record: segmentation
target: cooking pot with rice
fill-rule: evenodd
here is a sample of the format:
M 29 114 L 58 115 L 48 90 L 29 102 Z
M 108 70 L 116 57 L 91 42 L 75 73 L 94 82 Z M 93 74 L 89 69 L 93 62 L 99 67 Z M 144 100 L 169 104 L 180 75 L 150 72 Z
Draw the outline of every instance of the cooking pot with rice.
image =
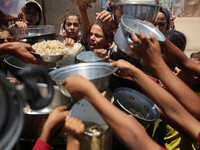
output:
M 72 100 L 72 99 L 63 95 L 57 86 L 54 86 L 54 94 L 51 103 L 47 106 L 46 107 L 39 110 L 32 110 L 29 105 L 26 105 L 23 110 L 24 110 L 24 124 L 20 138 L 21 140 L 26 141 L 30 141 L 35 142 L 40 135 L 44 124 L 48 116 L 53 109 L 60 106 L 68 106 L 68 105 Z M 55 141 L 56 141 L 61 144 L 66 143 L 66 141 L 65 132 L 61 131 L 59 132 L 61 133 L 54 137 L 51 142 L 56 144 Z M 42 83 L 40 83 L 36 85 L 41 93 L 41 94 L 46 95 L 47 91 L 47 85 Z
M 1 95 L 0 108 L 1 111 L 0 116 L 0 149 L 12 149 L 15 144 L 17 141 L 21 133 L 23 125 L 24 118 L 23 109 L 23 105 L 27 105 L 28 103 L 31 108 L 36 110 L 45 107 L 51 102 L 54 91 L 53 90 L 53 83 L 46 71 L 38 67 L 28 67 L 23 70 L 19 71 L 18 75 L 20 80 L 21 84 L 14 87 L 9 81 L 5 79 L 6 75 L 1 72 L 0 79 L 0 97 Z M 45 96 L 41 96 L 41 94 L 38 90 L 36 83 L 38 77 L 43 78 L 46 84 L 46 87 L 47 91 Z

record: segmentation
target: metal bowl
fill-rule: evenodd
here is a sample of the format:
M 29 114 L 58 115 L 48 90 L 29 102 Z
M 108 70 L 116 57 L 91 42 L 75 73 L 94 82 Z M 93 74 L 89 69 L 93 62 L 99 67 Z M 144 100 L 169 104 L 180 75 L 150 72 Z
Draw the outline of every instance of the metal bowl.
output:
M 122 14 L 123 15 L 128 15 L 139 19 L 148 21 L 154 24 L 157 18 L 158 13 L 160 8 L 160 5 L 148 3 L 129 2 L 128 2 L 121 2 L 123 3 L 119 3 L 111 4 L 111 8 L 113 13 L 113 16 L 114 20 L 118 23 L 120 23 Z
M 78 63 L 85 63 L 88 62 L 86 63 L 93 62 L 104 62 L 105 61 L 105 57 L 101 58 L 96 55 L 93 51 L 84 51 L 82 52 L 81 52 L 76 55 L 75 62 Z
M 115 67 L 110 66 L 110 63 L 106 62 L 96 62 L 94 63 L 82 63 L 65 66 L 50 72 L 49 74 L 54 81 L 55 81 L 57 85 L 66 96 L 70 96 L 70 95 L 65 87 L 65 86 L 62 85 L 62 81 L 66 78 L 72 75 L 80 75 L 86 78 L 93 83 L 100 92 L 102 92 L 108 88 L 112 74 L 116 71 L 117 71 L 117 68 Z
M 41 54 L 33 52 L 30 53 L 33 54 L 35 57 L 40 59 L 44 61 L 45 62 L 51 63 L 55 63 L 59 61 L 63 58 L 65 54 L 59 54 L 53 55 Z
M 25 67 L 34 66 L 40 66 L 41 68 L 41 65 L 29 64 L 24 63 L 24 62 L 17 58 L 13 56 L 9 55 L 8 55 L 4 57 L 3 62 L 5 63 L 8 70 L 15 78 L 18 78 L 18 74 L 17 76 L 18 71 L 19 71 L 25 68 Z M 48 66 L 42 66 L 45 70 L 49 72 L 50 71 L 54 70 L 55 64 L 51 63 L 53 64 L 51 64 Z
M 63 95 L 57 86 L 54 86 L 54 95 L 52 100 L 50 104 L 46 107 L 40 110 L 34 111 L 30 109 L 28 105 L 27 104 L 24 108 L 24 124 L 22 132 L 20 137 L 22 140 L 29 141 L 36 141 L 36 140 L 40 135 L 44 124 L 48 116 L 53 109 L 60 106 L 67 106 L 70 102 L 71 104 L 72 99 Z M 42 95 L 47 93 L 47 88 L 46 84 L 38 84 L 38 86 L 39 90 Z
M 144 95 L 137 91 L 129 88 L 122 87 L 115 89 L 114 96 L 115 100 L 114 103 L 117 107 L 129 114 L 133 115 L 144 127 L 146 127 L 151 123 L 152 123 L 158 119 L 159 119 L 160 115 L 158 108 L 154 102 Z

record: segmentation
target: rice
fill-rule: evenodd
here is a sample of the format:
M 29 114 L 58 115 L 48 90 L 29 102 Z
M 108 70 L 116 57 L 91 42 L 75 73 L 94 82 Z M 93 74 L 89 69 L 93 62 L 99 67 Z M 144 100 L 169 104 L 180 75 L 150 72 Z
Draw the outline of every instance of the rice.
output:
M 36 43 L 33 46 L 32 44 L 32 48 L 36 51 L 34 52 L 41 54 L 53 55 L 57 55 L 61 54 L 70 53 L 71 48 L 73 51 L 73 48 L 71 47 L 66 47 L 64 44 L 57 40 L 46 40 L 48 41 L 44 41 Z

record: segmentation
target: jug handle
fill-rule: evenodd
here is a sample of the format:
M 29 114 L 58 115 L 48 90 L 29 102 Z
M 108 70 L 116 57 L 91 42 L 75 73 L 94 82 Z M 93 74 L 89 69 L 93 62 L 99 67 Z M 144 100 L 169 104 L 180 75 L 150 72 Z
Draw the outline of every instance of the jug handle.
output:
M 53 82 L 48 74 L 43 68 L 36 66 L 29 66 L 31 67 L 27 67 L 19 71 L 17 74 L 18 77 L 20 82 L 24 84 L 24 89 L 27 96 L 27 99 L 31 108 L 31 109 L 36 110 L 41 109 L 47 106 L 51 101 L 53 97 L 54 93 Z M 37 84 L 37 78 L 44 79 L 44 81 L 47 85 L 47 89 L 48 91 L 45 97 L 42 96 L 38 89 Z

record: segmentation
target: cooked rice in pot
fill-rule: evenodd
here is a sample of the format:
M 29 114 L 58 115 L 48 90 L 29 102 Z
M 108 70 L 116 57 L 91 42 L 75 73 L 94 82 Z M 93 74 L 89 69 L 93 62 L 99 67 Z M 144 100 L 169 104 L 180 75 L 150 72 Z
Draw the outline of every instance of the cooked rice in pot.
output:
M 36 43 L 33 45 L 32 46 L 32 47 L 35 51 L 36 53 L 43 54 L 55 55 L 68 53 L 71 48 L 69 50 L 69 47 L 66 47 L 64 44 L 57 40 L 46 40 L 48 41 L 44 41 Z

